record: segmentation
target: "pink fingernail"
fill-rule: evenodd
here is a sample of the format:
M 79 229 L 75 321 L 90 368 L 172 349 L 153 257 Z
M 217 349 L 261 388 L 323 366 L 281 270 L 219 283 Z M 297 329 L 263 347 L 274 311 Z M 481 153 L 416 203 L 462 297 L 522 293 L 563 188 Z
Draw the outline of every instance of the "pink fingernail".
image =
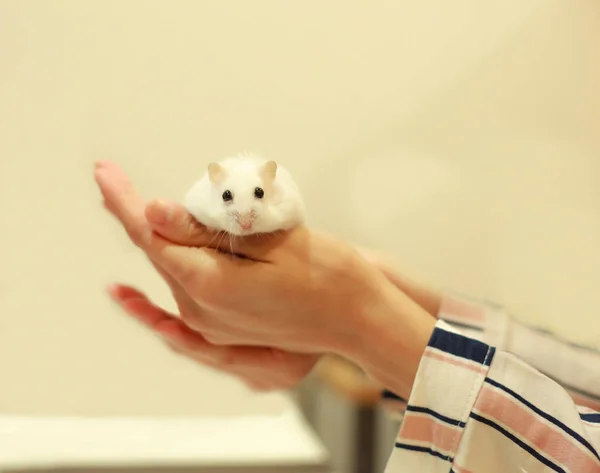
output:
M 165 223 L 167 223 L 172 220 L 173 211 L 173 207 L 167 202 L 161 201 L 160 205 L 161 205 L 163 216 Z
M 172 216 L 172 206 L 164 201 L 160 200 L 155 203 L 156 210 L 153 214 L 153 218 L 156 223 L 162 224 L 166 224 L 171 220 Z
M 119 286 L 116 284 L 109 284 L 106 289 L 110 296 L 114 299 L 116 299 L 118 294 L 118 290 Z

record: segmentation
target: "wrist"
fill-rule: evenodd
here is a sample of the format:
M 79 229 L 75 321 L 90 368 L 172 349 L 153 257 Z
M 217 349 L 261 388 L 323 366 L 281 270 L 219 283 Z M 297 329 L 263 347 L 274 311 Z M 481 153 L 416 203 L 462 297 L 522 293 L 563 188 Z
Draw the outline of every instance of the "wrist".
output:
M 344 346 L 339 347 L 340 354 L 357 364 L 371 377 L 387 388 L 408 400 L 422 356 L 434 330 L 436 321 L 429 313 L 396 287 L 388 282 L 379 280 L 373 296 L 369 298 L 349 317 L 348 332 Z

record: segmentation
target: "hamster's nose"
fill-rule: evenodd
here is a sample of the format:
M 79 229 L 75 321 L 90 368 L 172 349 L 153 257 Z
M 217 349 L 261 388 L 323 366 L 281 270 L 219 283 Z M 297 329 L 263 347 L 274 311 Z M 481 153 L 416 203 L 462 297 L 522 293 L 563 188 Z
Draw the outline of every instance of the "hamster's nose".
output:
M 252 227 L 256 216 L 254 212 L 250 212 L 246 213 L 241 213 L 236 215 L 236 220 L 241 229 L 246 230 L 250 230 Z

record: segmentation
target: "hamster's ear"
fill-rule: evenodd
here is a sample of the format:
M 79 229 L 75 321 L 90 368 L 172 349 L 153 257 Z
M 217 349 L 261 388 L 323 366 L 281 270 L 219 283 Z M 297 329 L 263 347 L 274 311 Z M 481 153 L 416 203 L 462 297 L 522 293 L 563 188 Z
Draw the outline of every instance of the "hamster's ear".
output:
M 267 182 L 271 182 L 275 179 L 277 170 L 277 165 L 275 161 L 269 161 L 263 165 L 261 169 L 261 175 L 263 179 Z
M 219 182 L 224 176 L 225 172 L 222 166 L 217 163 L 210 163 L 208 167 L 208 172 L 210 181 L 214 184 Z

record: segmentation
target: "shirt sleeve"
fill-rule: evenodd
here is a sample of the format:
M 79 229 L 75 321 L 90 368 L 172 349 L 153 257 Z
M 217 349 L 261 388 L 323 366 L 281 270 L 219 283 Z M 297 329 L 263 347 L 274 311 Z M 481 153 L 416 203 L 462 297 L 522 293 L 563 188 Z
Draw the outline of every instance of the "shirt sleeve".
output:
M 590 408 L 577 405 L 569 392 L 559 383 L 508 351 L 465 334 L 444 320 L 439 320 L 422 358 L 395 445 L 385 473 L 415 472 L 494 473 L 529 473 L 550 471 L 576 473 L 600 473 L 600 413 Z M 587 381 L 595 385 L 600 381 L 600 376 L 589 370 Z
M 451 327 L 471 338 L 492 345 L 496 348 L 513 354 L 543 374 L 552 379 L 566 390 L 576 404 L 596 411 L 600 411 L 600 350 L 571 342 L 555 334 L 543 329 L 526 325 L 512 318 L 504 308 L 494 303 L 474 299 L 452 292 L 447 292 L 442 299 L 438 319 L 446 322 Z M 407 401 L 388 391 L 382 391 L 382 406 L 388 414 L 400 420 L 405 412 Z

